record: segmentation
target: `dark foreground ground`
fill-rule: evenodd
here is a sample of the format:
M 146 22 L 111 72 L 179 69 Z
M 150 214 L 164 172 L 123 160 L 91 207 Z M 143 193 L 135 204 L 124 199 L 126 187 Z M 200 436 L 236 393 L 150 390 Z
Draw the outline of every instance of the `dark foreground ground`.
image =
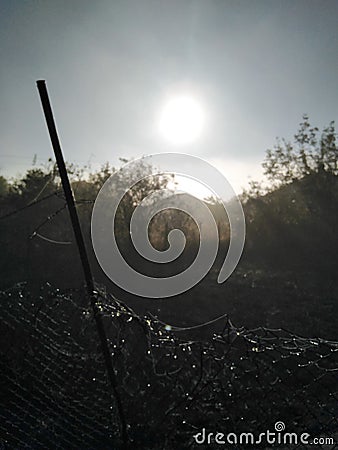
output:
M 218 284 L 216 271 L 191 290 L 173 298 L 149 300 L 129 296 L 113 287 L 118 296 L 140 313 L 149 311 L 163 321 L 181 327 L 190 327 L 205 323 L 218 317 L 227 314 L 236 326 L 243 326 L 250 329 L 262 326 L 270 328 L 283 328 L 295 333 L 309 337 L 320 337 L 331 340 L 338 340 L 338 285 L 333 277 L 324 277 L 312 272 L 303 273 L 294 271 L 273 271 L 265 269 L 261 270 L 239 267 L 231 277 L 223 284 Z M 204 334 L 209 330 L 215 330 L 217 323 L 211 326 L 205 326 L 199 330 Z
M 311 437 L 335 438 L 338 432 L 337 289 L 329 277 L 325 282 L 315 274 L 245 269 L 241 266 L 227 283 L 218 286 L 215 272 L 190 291 L 175 298 L 163 300 L 148 300 L 131 297 L 110 284 L 98 283 L 98 300 L 107 335 L 128 437 L 128 449 L 169 450 L 191 448 L 274 448 L 266 443 L 250 445 L 239 443 L 229 446 L 197 445 L 193 436 L 204 428 L 209 432 L 258 434 L 267 430 L 274 431 L 276 422 L 283 421 L 288 432 L 309 433 Z M 1 449 L 122 449 L 121 430 L 121 417 L 116 408 L 116 399 L 107 380 L 106 367 L 102 359 L 97 332 L 80 278 L 76 288 L 61 288 L 52 284 L 21 283 L 0 292 L 1 362 L 0 366 L 1 396 L 0 417 Z M 308 445 L 290 443 L 278 448 L 307 449 Z M 312 448 L 334 449 L 336 444 L 310 446 Z M 163 322 L 182 328 L 176 329 L 165 326 Z M 208 325 L 204 323 L 222 317 Z

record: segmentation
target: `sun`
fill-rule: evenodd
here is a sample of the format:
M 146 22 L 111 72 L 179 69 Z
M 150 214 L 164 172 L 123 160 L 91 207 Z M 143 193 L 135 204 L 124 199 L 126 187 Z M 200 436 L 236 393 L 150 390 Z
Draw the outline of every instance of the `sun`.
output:
M 200 136 L 204 126 L 205 118 L 203 109 L 197 100 L 196 101 L 193 97 L 181 95 L 170 99 L 165 105 L 160 116 L 159 125 L 160 133 L 170 142 L 177 145 L 186 144 L 195 141 Z

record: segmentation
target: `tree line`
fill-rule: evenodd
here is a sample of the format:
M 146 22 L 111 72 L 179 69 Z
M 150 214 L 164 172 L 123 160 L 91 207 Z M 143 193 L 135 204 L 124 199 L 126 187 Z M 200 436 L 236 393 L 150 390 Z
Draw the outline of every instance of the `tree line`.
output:
M 303 271 L 310 270 L 324 275 L 331 273 L 337 261 L 338 240 L 336 236 L 338 193 L 338 154 L 334 121 L 321 131 L 310 124 L 308 116 L 304 115 L 301 123 L 292 140 L 278 139 L 275 146 L 267 151 L 263 164 L 265 179 L 262 183 L 252 182 L 249 189 L 241 195 L 247 223 L 247 237 L 242 263 L 254 267 L 272 267 L 278 270 L 292 269 Z M 0 175 L 0 232 L 1 248 L 0 265 L 3 285 L 29 278 L 36 281 L 51 280 L 70 284 L 82 276 L 77 257 L 74 241 L 57 170 L 52 162 L 43 167 L 32 167 L 20 178 L 11 181 Z M 68 163 L 68 170 L 92 264 L 100 273 L 91 247 L 90 232 L 90 220 L 93 203 L 101 187 L 111 174 L 119 172 L 107 162 L 99 170 L 93 171 L 86 167 L 77 167 Z M 129 225 L 131 216 L 138 203 L 151 192 L 159 192 L 174 182 L 169 176 L 152 176 L 150 167 L 139 167 L 144 179 L 123 196 L 115 222 L 115 232 L 118 243 L 130 258 L 138 262 L 130 240 Z M 191 263 L 198 248 L 198 230 L 193 220 L 184 213 L 176 210 L 168 210 L 157 215 L 150 223 L 149 237 L 153 245 L 161 251 L 168 247 L 167 236 L 172 228 L 181 228 L 187 237 L 187 248 L 181 260 L 176 262 L 170 270 L 182 270 Z M 205 200 L 217 223 L 220 237 L 220 260 L 224 256 L 229 240 L 229 228 L 225 212 L 221 202 L 214 198 Z M 151 265 L 142 267 L 146 271 L 160 270 Z M 119 191 L 119 180 L 117 175 L 115 189 Z

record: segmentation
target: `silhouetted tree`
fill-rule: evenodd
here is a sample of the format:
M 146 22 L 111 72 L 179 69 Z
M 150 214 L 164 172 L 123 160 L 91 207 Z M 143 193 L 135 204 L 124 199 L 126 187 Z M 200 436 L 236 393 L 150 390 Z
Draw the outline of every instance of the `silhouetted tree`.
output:
M 337 162 L 338 160 L 338 150 L 336 145 L 334 121 L 330 122 L 329 126 L 325 127 L 320 137 L 318 128 L 310 125 L 308 116 L 304 115 L 298 131 L 294 136 L 293 142 L 286 141 L 285 139 L 278 139 L 277 143 L 273 149 L 268 149 L 263 164 L 264 173 L 271 184 L 273 189 L 279 186 L 290 183 L 307 175 L 324 171 L 334 175 L 338 174 Z

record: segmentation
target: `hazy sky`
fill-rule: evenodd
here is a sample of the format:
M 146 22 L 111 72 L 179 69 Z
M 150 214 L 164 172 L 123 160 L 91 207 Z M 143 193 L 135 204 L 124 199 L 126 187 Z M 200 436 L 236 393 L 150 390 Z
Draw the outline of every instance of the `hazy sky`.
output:
M 218 166 L 239 191 L 250 175 L 257 179 L 266 149 L 273 146 L 276 136 L 292 138 L 303 113 L 308 113 L 312 124 L 322 127 L 337 117 L 338 106 L 337 85 L 337 59 L 338 0 L 317 0 L 258 0 L 132 1 L 46 0 L 32 1 L 0 0 L 0 73 L 1 81 L 0 142 L 1 148 L 0 173 L 7 175 L 22 173 L 37 153 L 38 162 L 46 161 L 52 154 L 35 84 L 36 79 L 46 79 L 66 160 L 83 164 L 92 163 L 93 167 L 108 160 L 117 165 L 119 157 L 136 157 L 155 152 L 178 151 L 197 155 Z M 205 110 L 207 121 L 202 137 L 191 144 L 178 147 L 168 143 L 158 133 L 157 124 L 164 101 L 177 93 L 187 92 L 196 97 Z

